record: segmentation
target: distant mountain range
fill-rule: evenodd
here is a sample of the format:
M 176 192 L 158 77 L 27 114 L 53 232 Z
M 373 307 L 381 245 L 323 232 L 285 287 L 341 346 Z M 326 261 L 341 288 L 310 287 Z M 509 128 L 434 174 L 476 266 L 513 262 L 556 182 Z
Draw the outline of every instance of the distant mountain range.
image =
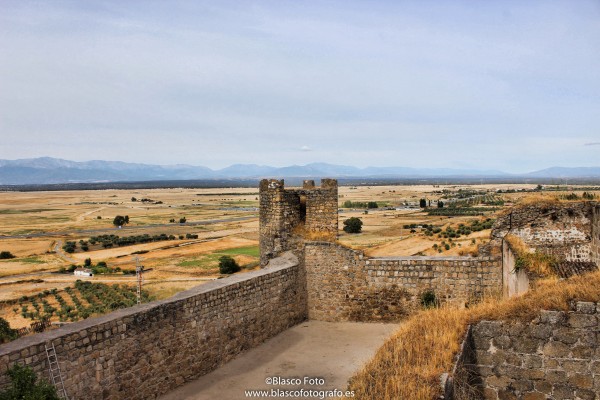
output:
M 78 162 L 47 157 L 13 160 L 0 160 L 0 185 L 54 184 L 60 183 L 115 182 L 124 182 L 214 179 L 255 179 L 267 177 L 282 178 L 304 178 L 323 177 L 346 178 L 397 178 L 408 179 L 431 178 L 530 178 L 594 179 L 600 177 L 600 167 L 583 167 L 573 168 L 555 167 L 523 174 L 509 174 L 501 171 L 440 168 L 380 167 L 361 168 L 323 163 L 316 163 L 283 167 L 275 167 L 251 164 L 236 164 L 216 171 L 202 166 L 180 165 L 157 165 L 95 160 L 83 162 Z

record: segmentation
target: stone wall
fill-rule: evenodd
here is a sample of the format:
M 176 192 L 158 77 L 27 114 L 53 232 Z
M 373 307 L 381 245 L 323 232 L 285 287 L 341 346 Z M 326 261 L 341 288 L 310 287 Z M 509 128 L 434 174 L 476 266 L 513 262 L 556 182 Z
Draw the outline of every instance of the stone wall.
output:
M 309 188 L 312 190 L 306 190 L 306 220 L 305 227 L 307 232 L 312 233 L 318 233 L 321 240 L 333 241 L 337 239 L 338 229 L 338 190 L 337 181 L 333 179 L 321 179 L 321 189 L 314 189 L 314 182 L 308 181 L 309 185 L 313 182 L 312 188 L 305 182 L 304 188 Z
M 525 293 L 529 290 L 530 280 L 525 268 L 523 268 L 516 270 L 515 265 L 516 257 L 509 244 L 508 241 L 502 240 L 502 261 L 503 283 L 503 293 L 504 297 L 511 297 Z
M 318 236 L 320 240 L 333 241 L 337 238 L 338 228 L 338 190 L 337 179 L 321 179 L 321 187 L 315 187 L 314 181 L 310 180 L 304 181 L 303 189 L 285 189 L 283 180 L 264 179 L 260 183 L 260 199 L 259 236 L 261 265 L 264 266 L 270 260 L 282 252 L 291 250 L 299 254 L 302 250 L 302 244 L 305 236 Z
M 334 243 L 320 242 L 310 242 L 305 244 L 304 261 L 307 276 L 308 306 L 309 318 L 327 321 L 394 321 L 402 318 L 420 306 L 420 298 L 424 292 L 432 291 L 440 301 L 465 303 L 487 294 L 502 292 L 502 268 L 500 260 L 489 257 L 474 258 L 470 257 L 414 257 L 368 258 L 361 252 Z
M 29 366 L 40 376 L 48 376 L 48 367 L 44 344 L 54 343 L 68 396 L 75 399 L 152 399 L 184 383 L 212 371 L 242 352 L 256 346 L 286 329 L 306 319 L 306 298 L 304 274 L 294 255 L 288 254 L 281 258 L 272 261 L 266 269 L 237 275 L 208 283 L 178 294 L 170 299 L 133 307 L 68 325 L 58 329 L 16 340 L 0 347 L 0 388 L 8 384 L 4 371 L 15 362 Z
M 474 325 L 472 332 L 475 358 L 471 367 L 479 377 L 479 389 L 485 399 L 596 399 L 600 389 L 600 370 L 598 332 L 599 334 L 600 309 L 598 304 L 579 302 L 573 311 L 568 312 L 554 311 L 544 311 L 532 323 L 514 322 L 484 321 Z
M 596 204 L 593 209 L 592 218 L 592 223 L 591 246 L 591 252 L 590 261 L 596 262 L 596 265 L 600 266 L 600 205 Z
M 542 202 L 538 204 L 514 207 L 507 213 L 498 217 L 492 229 L 492 241 L 500 247 L 502 238 L 509 233 L 520 237 L 524 243 L 530 247 L 542 252 L 553 255 L 562 260 L 571 261 L 590 261 L 592 220 L 592 210 L 595 203 L 589 202 L 578 202 L 558 203 Z
M 301 205 L 300 198 L 293 193 L 285 190 L 283 180 L 265 180 L 260 181 L 259 226 L 259 241 L 261 265 L 266 265 L 269 260 L 277 256 L 278 254 L 291 248 L 294 238 L 293 229 L 301 223 L 304 218 Z

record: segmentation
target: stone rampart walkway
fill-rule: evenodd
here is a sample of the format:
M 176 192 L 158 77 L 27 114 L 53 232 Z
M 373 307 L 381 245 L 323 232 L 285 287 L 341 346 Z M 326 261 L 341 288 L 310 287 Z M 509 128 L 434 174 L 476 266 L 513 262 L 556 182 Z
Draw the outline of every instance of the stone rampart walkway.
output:
M 387 338 L 398 328 L 398 324 L 390 324 L 306 321 L 284 332 L 238 357 L 222 367 L 161 397 L 160 400 L 185 400 L 224 399 L 231 400 L 253 398 L 272 398 L 276 396 L 247 395 L 244 391 L 253 390 L 282 390 L 307 390 L 320 391 L 336 389 L 346 392 L 348 379 L 368 361 Z M 275 384 L 279 378 L 293 380 L 279 385 Z M 320 398 L 315 396 L 298 398 Z M 271 378 L 271 385 L 265 382 Z M 318 378 L 305 381 L 305 378 Z

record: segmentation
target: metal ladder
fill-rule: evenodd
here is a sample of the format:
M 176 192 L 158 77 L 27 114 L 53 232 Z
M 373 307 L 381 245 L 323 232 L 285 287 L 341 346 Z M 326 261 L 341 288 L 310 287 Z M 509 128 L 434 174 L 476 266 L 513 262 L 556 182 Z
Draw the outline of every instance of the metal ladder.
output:
M 56 387 L 59 398 L 69 400 L 64 385 L 60 368 L 56 354 L 55 347 L 52 341 L 50 347 L 45 343 L 45 348 L 49 365 L 49 371 L 52 382 L 55 387 Z

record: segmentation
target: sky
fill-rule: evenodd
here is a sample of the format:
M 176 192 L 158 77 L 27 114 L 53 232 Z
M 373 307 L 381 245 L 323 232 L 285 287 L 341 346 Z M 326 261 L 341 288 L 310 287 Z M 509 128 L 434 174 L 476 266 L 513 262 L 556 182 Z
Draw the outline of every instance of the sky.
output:
M 220 168 L 240 163 L 280 166 L 318 162 L 358 166 L 392 166 L 494 169 L 509 172 L 526 172 L 553 166 L 599 166 L 600 136 L 600 1 L 350 1 L 23 1 L 0 1 L 0 160 L 47 156 L 79 161 L 98 159 L 157 164 L 189 164 Z

